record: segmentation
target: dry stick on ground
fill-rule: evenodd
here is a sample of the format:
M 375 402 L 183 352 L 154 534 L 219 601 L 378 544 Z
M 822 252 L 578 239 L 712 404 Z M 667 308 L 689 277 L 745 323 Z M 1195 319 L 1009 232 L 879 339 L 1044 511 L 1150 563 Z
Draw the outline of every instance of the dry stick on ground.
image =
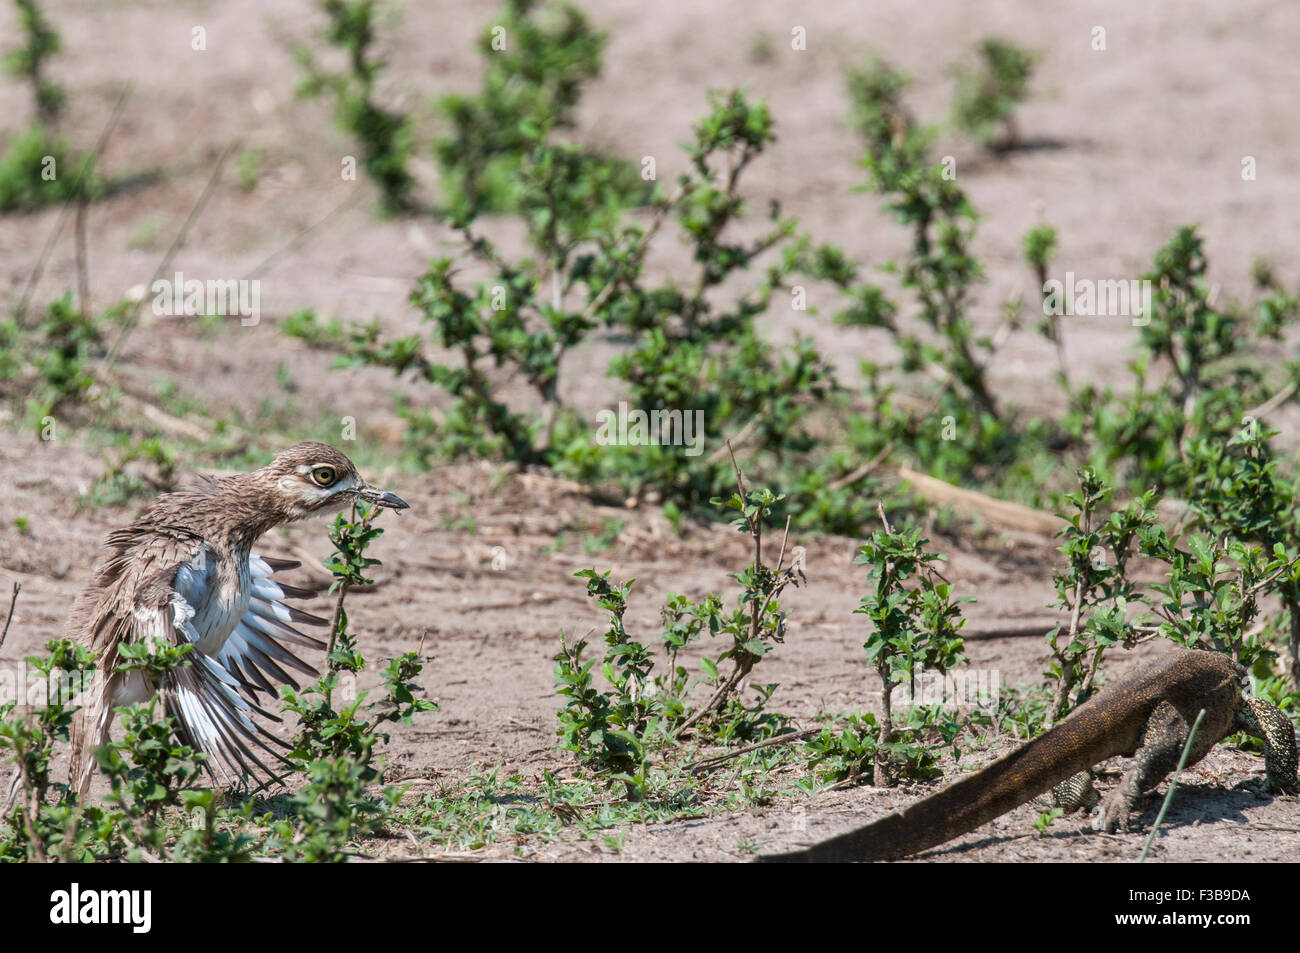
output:
M 849 473 L 839 478 L 828 485 L 828 490 L 835 492 L 854 484 L 868 475 L 887 458 L 896 446 L 896 440 L 890 439 L 873 458 Z
M 201 442 L 207 442 L 213 439 L 213 432 L 195 421 L 175 417 L 137 394 L 129 393 L 125 388 L 118 388 L 116 398 L 121 406 L 138 414 L 156 427 L 176 437 L 184 437 Z M 90 395 L 92 399 L 103 394 L 107 389 L 97 383 L 92 388 Z M 226 432 L 232 435 L 248 437 L 246 433 L 239 428 L 229 425 Z M 285 441 L 286 445 L 292 441 Z
M 1035 637 L 1040 639 L 1052 628 L 1053 622 L 1044 622 L 1040 624 L 1011 625 L 990 628 L 962 629 L 962 637 L 964 641 Z
M 1017 503 L 997 499 L 986 494 L 954 485 L 900 465 L 896 473 L 900 480 L 909 483 L 916 494 L 934 505 L 952 505 L 957 513 L 968 518 L 980 517 L 988 523 L 1004 529 L 1053 537 L 1064 522 L 1062 518 L 1046 511 L 1034 509 Z
M 717 769 L 727 761 L 765 747 L 785 743 L 792 743 L 818 734 L 822 729 L 815 728 L 786 732 L 768 739 L 737 749 L 721 752 L 684 765 L 684 770 L 696 774 L 700 774 Z
M 40 281 L 49 258 L 61 234 L 73 205 L 84 190 L 81 186 L 86 173 L 99 158 L 118 122 L 133 86 L 129 83 L 122 90 L 91 154 L 92 164 L 83 164 L 77 180 L 74 193 L 65 203 L 54 230 L 49 236 L 27 281 L 15 312 L 15 318 L 22 324 L 36 288 Z
M 229 156 L 237 145 L 231 141 L 223 150 L 203 190 L 174 239 L 156 268 L 145 289 L 149 289 L 161 278 L 184 243 L 192 226 L 202 212 L 215 189 L 222 170 Z M 104 359 L 103 368 L 106 372 L 111 368 L 137 323 L 145 299 L 143 295 L 133 305 L 124 318 L 118 336 Z

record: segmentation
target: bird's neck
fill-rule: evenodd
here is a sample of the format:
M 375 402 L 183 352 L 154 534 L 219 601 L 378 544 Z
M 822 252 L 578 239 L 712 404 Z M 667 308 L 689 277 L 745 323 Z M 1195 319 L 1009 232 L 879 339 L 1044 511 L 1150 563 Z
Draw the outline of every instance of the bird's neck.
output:
M 279 498 L 273 488 L 265 486 L 266 478 L 259 470 L 252 473 L 235 475 L 220 481 L 216 501 L 222 514 L 221 527 L 231 550 L 246 556 L 258 539 L 271 529 L 297 518 L 295 514 L 289 513 L 273 502 Z

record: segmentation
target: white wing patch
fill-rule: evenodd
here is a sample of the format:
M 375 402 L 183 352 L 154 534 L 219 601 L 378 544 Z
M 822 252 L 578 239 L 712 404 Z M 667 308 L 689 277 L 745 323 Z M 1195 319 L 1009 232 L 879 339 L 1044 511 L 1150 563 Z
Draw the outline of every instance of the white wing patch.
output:
M 285 605 L 281 600 L 290 597 L 304 597 L 312 594 L 276 582 L 270 577 L 277 570 L 264 559 L 255 555 L 249 561 L 251 578 L 246 590 L 249 596 L 247 610 L 237 622 L 221 648 L 211 655 L 255 698 L 257 691 L 265 691 L 273 698 L 278 697 L 277 684 L 288 684 L 298 689 L 298 682 L 281 666 L 287 666 L 312 677 L 317 674 L 316 669 L 286 649 L 283 642 L 321 650 L 327 647 L 323 641 L 305 635 L 289 624 L 293 622 L 327 626 L 329 621 Z
M 317 670 L 287 649 L 285 643 L 323 650 L 327 644 L 298 631 L 291 623 L 329 625 L 328 621 L 284 604 L 281 599 L 311 597 L 314 593 L 277 582 L 271 578 L 276 571 L 298 567 L 298 563 L 250 556 L 247 576 L 234 585 L 225 585 L 216 572 L 217 561 L 204 552 L 177 571 L 173 600 L 175 627 L 195 646 L 190 667 L 175 670 L 160 690 L 186 741 L 210 755 L 209 769 L 233 776 L 274 776 L 253 750 L 254 746 L 282 761 L 282 757 L 265 743 L 284 744 L 254 720 L 253 712 L 278 722 L 279 718 L 259 705 L 258 693 L 265 692 L 274 701 L 280 684 L 299 686 L 286 667 L 314 677 Z

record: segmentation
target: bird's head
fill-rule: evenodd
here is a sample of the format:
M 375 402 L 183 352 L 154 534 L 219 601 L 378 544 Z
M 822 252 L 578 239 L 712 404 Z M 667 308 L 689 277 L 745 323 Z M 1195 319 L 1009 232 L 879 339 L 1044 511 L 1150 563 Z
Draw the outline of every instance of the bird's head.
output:
M 370 504 L 399 510 L 409 508 L 408 504 L 396 495 L 372 485 L 363 480 L 347 456 L 330 446 L 322 443 L 307 442 L 295 445 L 281 452 L 257 475 L 273 485 L 280 499 L 280 509 L 288 519 L 300 519 L 321 513 L 337 512 L 358 499 Z

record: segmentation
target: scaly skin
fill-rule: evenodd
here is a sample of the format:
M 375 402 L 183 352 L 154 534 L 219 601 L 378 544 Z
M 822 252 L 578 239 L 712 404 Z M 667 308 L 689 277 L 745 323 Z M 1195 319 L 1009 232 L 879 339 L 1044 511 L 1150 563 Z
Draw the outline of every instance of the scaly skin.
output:
M 835 862 L 881 860 L 906 856 L 938 845 L 971 831 L 1069 779 L 1075 799 L 1087 798 L 1074 776 L 1116 755 L 1133 755 L 1135 761 L 1103 804 L 1095 826 L 1109 832 L 1126 825 L 1139 795 L 1155 786 L 1175 768 L 1201 707 L 1207 711 L 1189 753 L 1188 764 L 1197 762 L 1226 736 L 1244 730 L 1265 741 L 1268 779 L 1274 790 L 1297 793 L 1295 736 L 1289 720 L 1271 705 L 1242 695 L 1243 668 L 1223 654 L 1186 649 L 1152 663 L 1103 689 L 1045 734 L 980 771 L 908 807 L 865 826 L 795 853 L 759 858 L 771 862 Z

